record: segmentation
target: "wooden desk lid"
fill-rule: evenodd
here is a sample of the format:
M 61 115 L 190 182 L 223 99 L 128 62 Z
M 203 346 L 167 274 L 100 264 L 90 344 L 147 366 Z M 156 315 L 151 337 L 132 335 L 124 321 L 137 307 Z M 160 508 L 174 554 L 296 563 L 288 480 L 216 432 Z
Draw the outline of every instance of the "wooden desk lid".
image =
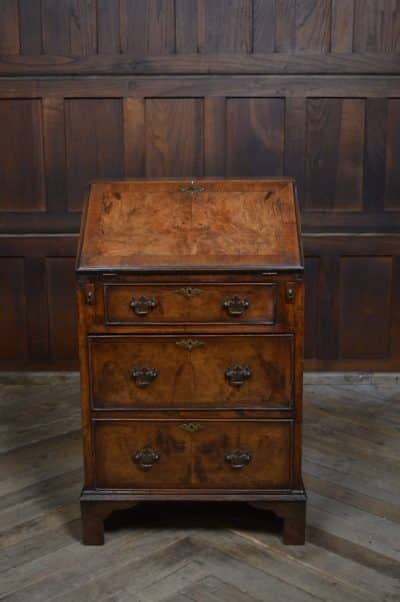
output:
M 294 183 L 291 179 L 261 179 L 253 180 L 197 179 L 193 184 L 188 180 L 145 180 L 96 182 L 91 185 L 83 222 L 76 269 L 80 272 L 104 269 L 131 271 L 236 271 L 301 270 L 303 266 Z

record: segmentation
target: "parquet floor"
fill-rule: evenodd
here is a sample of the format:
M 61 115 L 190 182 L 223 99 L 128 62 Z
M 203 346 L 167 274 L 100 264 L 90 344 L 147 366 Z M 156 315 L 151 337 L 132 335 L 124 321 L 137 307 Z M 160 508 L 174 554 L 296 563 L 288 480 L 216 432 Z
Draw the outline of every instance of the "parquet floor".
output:
M 79 541 L 80 528 L 78 498 L 81 485 L 81 448 L 79 424 L 78 378 L 76 374 L 4 374 L 0 379 L 0 598 L 9 601 L 128 601 L 209 602 L 213 601 L 248 602 L 254 601 L 293 602 L 324 600 L 341 602 L 396 601 L 400 599 L 400 384 L 393 375 L 360 378 L 340 375 L 306 375 L 304 476 L 309 495 L 308 516 L 308 541 L 305 547 L 286 547 L 281 543 L 278 520 L 268 514 L 242 505 L 151 504 L 111 517 L 106 534 L 106 546 L 97 548 L 82 546 Z

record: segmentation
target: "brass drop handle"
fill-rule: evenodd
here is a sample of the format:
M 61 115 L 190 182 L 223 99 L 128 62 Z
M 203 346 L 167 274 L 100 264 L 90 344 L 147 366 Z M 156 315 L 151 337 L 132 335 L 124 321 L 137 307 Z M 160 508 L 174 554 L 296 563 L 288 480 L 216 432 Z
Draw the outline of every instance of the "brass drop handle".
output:
M 222 308 L 231 316 L 237 317 L 242 315 L 250 306 L 250 302 L 246 298 L 242 298 L 236 295 L 234 296 L 225 298 L 222 304 Z
M 136 451 L 132 458 L 134 462 L 138 464 L 143 470 L 147 470 L 151 469 L 154 465 L 160 458 L 160 452 L 147 447 L 141 449 Z
M 157 301 L 153 298 L 149 298 L 142 296 L 138 298 L 132 298 L 130 302 L 129 301 L 129 306 L 137 315 L 141 316 L 146 315 L 152 311 L 157 305 Z
M 143 367 L 145 368 L 134 368 L 131 372 L 131 377 L 135 382 L 138 387 L 146 387 L 150 385 L 155 379 L 158 375 L 158 372 L 156 368 L 149 368 Z
M 225 454 L 225 460 L 235 469 L 242 469 L 251 461 L 252 457 L 250 453 L 239 449 L 237 449 Z
M 246 366 L 235 365 L 225 370 L 225 377 L 231 386 L 238 387 L 242 386 L 247 380 L 251 377 L 252 373 L 250 368 Z

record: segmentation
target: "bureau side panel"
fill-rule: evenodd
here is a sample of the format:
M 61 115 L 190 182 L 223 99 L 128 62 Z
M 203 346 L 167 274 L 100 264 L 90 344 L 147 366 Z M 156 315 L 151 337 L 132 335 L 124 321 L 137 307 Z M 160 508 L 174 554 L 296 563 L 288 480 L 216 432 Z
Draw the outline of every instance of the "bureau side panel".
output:
M 295 409 L 296 413 L 294 429 L 293 472 L 294 486 L 300 489 L 303 489 L 302 474 L 302 427 L 303 405 L 303 381 L 304 359 L 304 282 L 298 281 L 296 285 L 294 304 L 295 302 L 295 335 L 294 380 L 295 402 Z
M 87 289 L 93 285 L 77 283 L 76 292 L 78 311 L 78 340 L 80 367 L 80 396 L 82 423 L 83 449 L 84 457 L 84 487 L 89 488 L 94 487 L 94 462 L 92 432 L 90 417 L 89 359 L 87 337 L 87 314 L 86 310 L 87 296 L 90 291 Z

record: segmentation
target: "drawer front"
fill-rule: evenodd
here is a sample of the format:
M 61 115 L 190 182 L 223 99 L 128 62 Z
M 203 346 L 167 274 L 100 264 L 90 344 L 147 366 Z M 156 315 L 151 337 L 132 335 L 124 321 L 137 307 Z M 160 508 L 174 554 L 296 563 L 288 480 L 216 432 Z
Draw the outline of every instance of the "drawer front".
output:
M 168 487 L 173 488 L 290 489 L 291 479 L 292 420 L 272 421 L 221 421 L 213 420 L 197 422 L 162 421 L 149 422 L 139 421 L 99 421 L 95 423 L 95 445 L 96 487 L 130 489 Z
M 198 335 L 184 336 L 169 335 L 159 336 L 89 336 L 91 375 L 91 402 L 94 409 L 180 409 L 208 408 L 279 409 L 292 407 L 293 391 L 293 336 L 289 334 L 276 335 Z
M 106 285 L 104 289 L 105 317 L 106 324 L 113 325 L 124 325 L 142 323 L 182 323 L 186 322 L 255 323 L 274 324 L 277 288 L 276 284 L 227 284 L 209 285 L 200 283 L 187 285 L 182 284 L 141 286 L 137 285 Z

